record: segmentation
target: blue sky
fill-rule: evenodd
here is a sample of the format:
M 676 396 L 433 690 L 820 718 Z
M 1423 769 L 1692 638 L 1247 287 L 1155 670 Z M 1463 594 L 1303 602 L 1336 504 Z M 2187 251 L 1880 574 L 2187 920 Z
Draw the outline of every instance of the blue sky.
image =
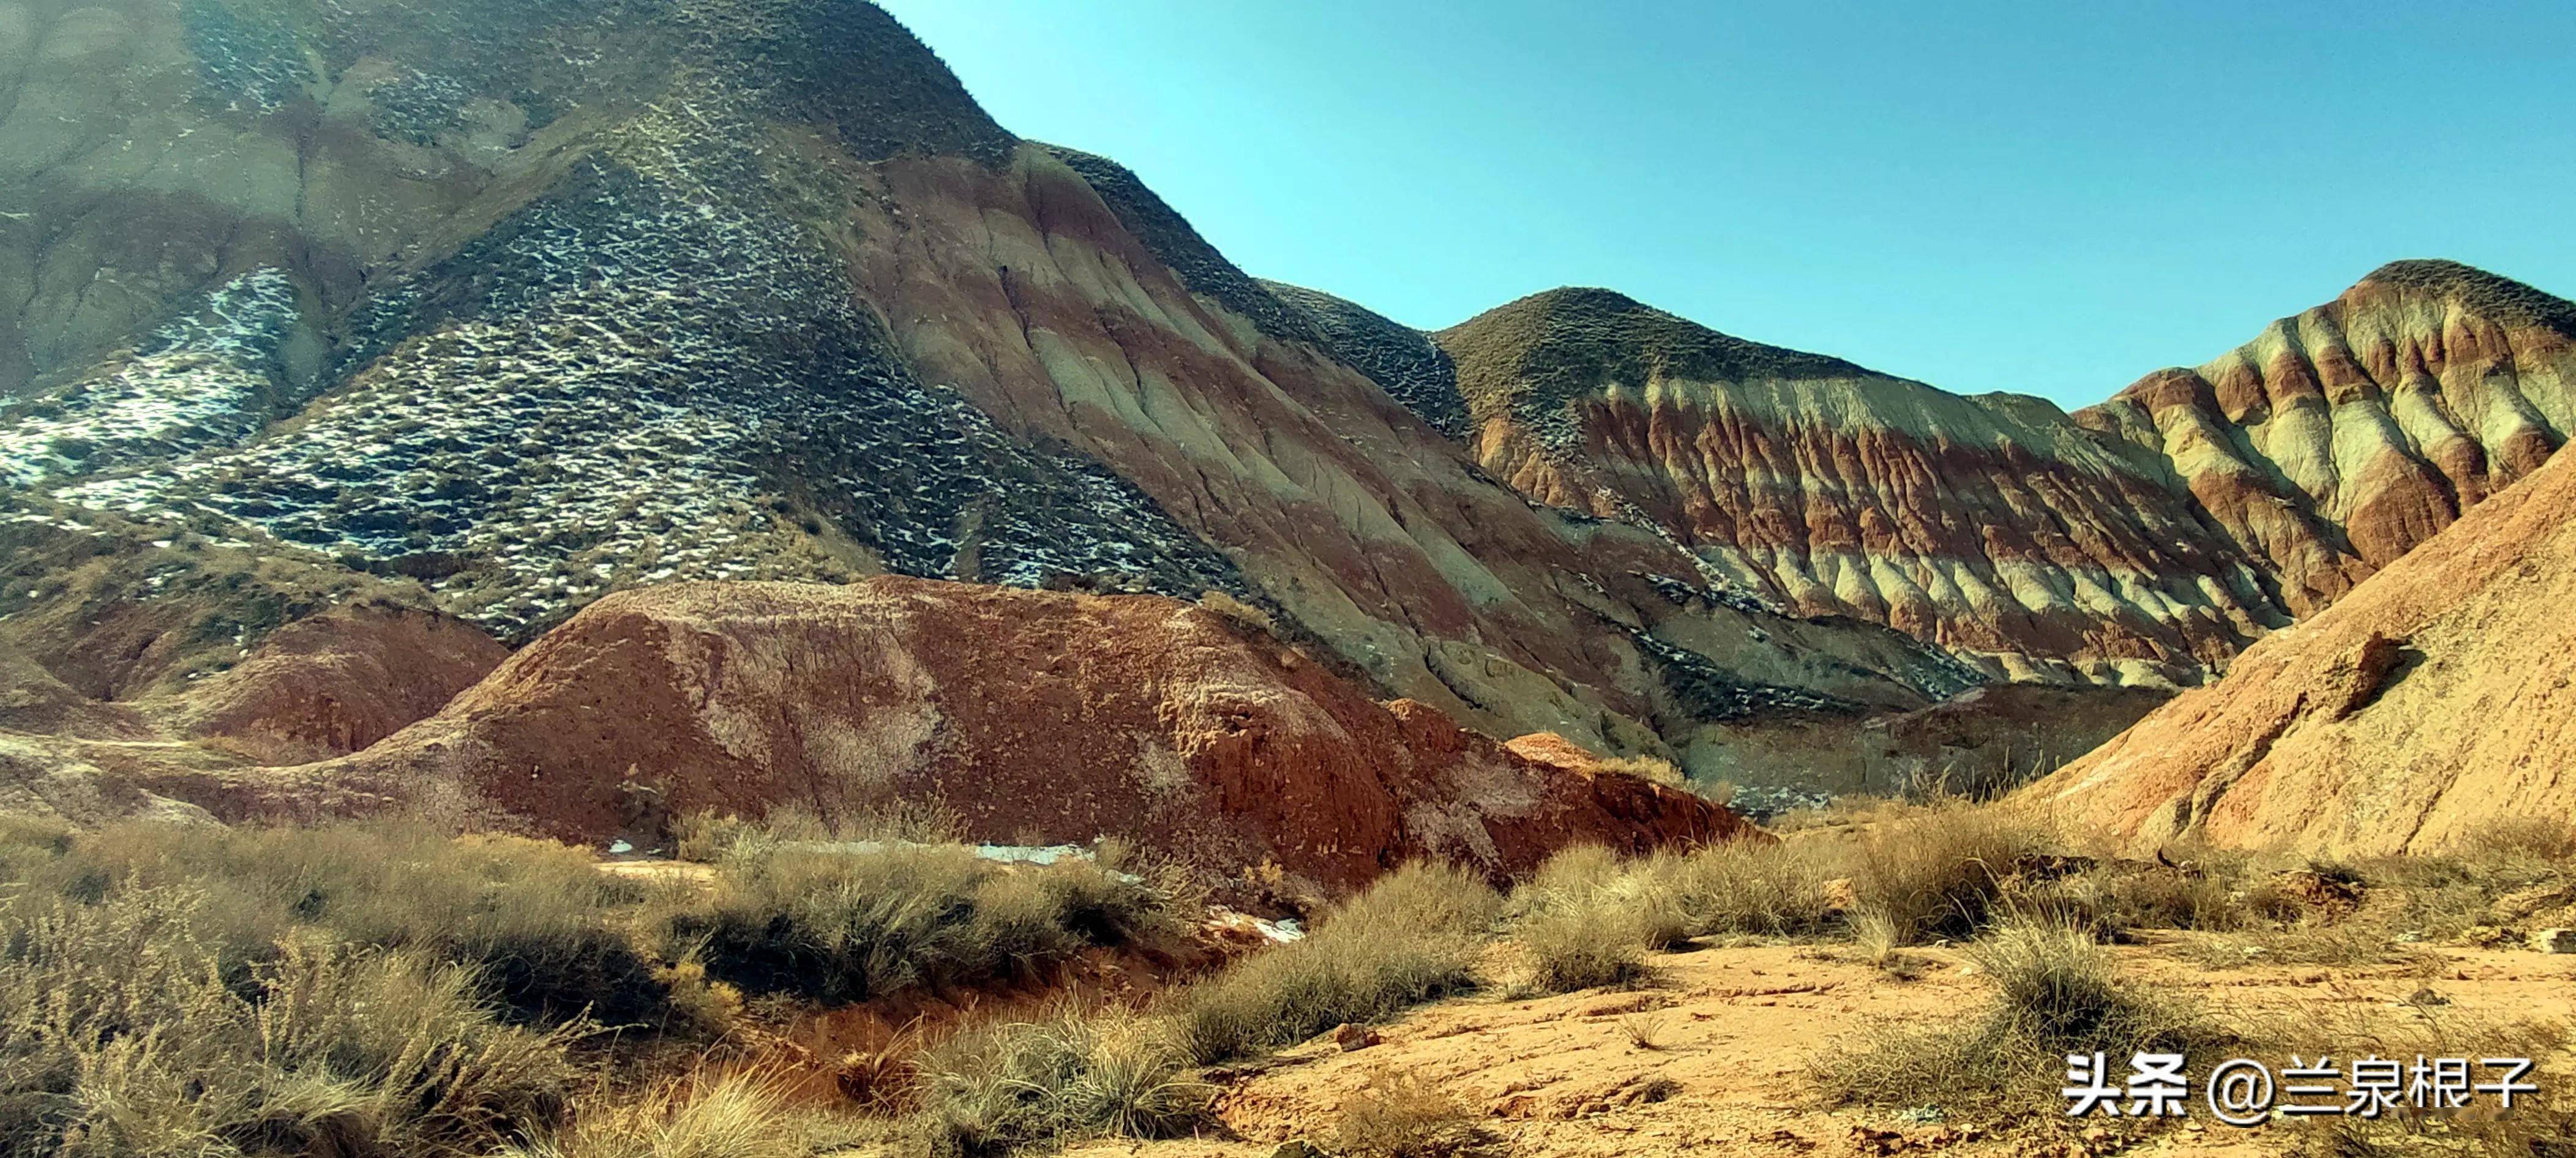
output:
M 1732 334 L 1826 353 L 1963 392 L 2011 390 L 2089 405 L 2155 367 L 2207 360 L 2396 257 L 2449 256 L 2576 297 L 2576 5 L 2564 1 L 1945 3 L 1887 0 L 1734 3 L 1328 0 L 883 0 L 942 55 L 1007 129 L 1124 161 L 1248 272 L 1330 290 L 1412 325 L 1440 328 L 1521 295 L 1561 284 L 1606 285 Z

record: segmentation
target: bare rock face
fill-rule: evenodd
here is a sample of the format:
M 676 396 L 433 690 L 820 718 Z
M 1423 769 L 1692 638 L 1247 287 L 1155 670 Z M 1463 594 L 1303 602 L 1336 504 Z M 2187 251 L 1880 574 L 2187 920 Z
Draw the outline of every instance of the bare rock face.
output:
M 1712 580 L 1803 614 L 1858 616 L 1987 658 L 1996 675 L 2062 674 L 2109 681 L 2174 678 L 2260 634 L 2268 613 L 2258 581 L 2127 448 L 2103 444 L 2038 399 L 1964 398 L 1827 357 L 1770 347 L 1719 334 L 1604 290 L 1560 290 L 1515 302 L 1437 335 L 1456 359 L 1478 426 L 1476 447 L 1485 468 L 1542 501 L 1661 530 L 1693 553 Z
M 2195 682 L 2263 633 L 2315 611 L 2552 454 L 2576 418 L 2576 305 L 2453 262 L 2388 265 L 2327 306 L 2275 324 L 2263 338 L 2200 370 L 2160 371 L 2104 404 L 2071 416 L 2040 400 L 2001 394 L 1961 397 L 1834 359 L 1731 338 L 1604 290 L 1554 290 L 1494 310 L 1436 336 L 1454 358 L 1484 467 L 1540 501 L 1659 531 L 1693 554 L 1711 581 L 1801 613 L 1868 618 L 1982 658 L 1993 675 L 2106 682 Z
M 470 799 L 560 838 L 597 841 L 620 831 L 620 787 L 632 781 L 658 790 L 668 809 L 760 812 L 787 802 L 837 815 L 900 801 L 934 800 L 959 813 L 976 839 L 1073 843 L 1114 835 L 1226 872 L 1272 863 L 1330 889 L 1354 886 L 1409 858 L 1452 858 L 1502 876 L 1527 871 L 1557 848 L 1589 840 L 1629 849 L 1731 838 L 1742 822 L 1698 797 L 1611 772 L 1574 772 L 1527 760 L 1416 702 L 1380 703 L 1311 659 L 1230 618 L 1168 599 L 1034 592 L 884 577 L 840 588 L 782 584 L 679 584 L 608 597 L 522 651 L 439 714 L 358 755 L 299 775 L 395 796 L 456 786 Z
M 2576 590 L 2576 460 L 2560 457 L 2494 494 L 2311 619 L 2253 645 L 2222 680 L 2178 697 L 2108 744 L 2022 792 L 2024 798 L 2110 832 L 2140 856 L 2183 836 L 2236 845 L 2364 855 L 2440 851 L 2511 818 L 2565 817 L 2576 811 L 2576 785 L 2564 774 L 2576 745 L 2576 623 L 2566 612 Z

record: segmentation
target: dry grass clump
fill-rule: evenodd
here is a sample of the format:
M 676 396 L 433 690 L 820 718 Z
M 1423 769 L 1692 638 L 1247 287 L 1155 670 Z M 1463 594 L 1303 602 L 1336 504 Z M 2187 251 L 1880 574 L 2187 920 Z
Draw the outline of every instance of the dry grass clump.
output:
M 2195 858 L 2196 888 L 2227 897 L 2212 909 L 2217 917 L 2168 924 L 2212 933 L 2194 940 L 2185 951 L 2215 968 L 2257 964 L 2384 964 L 2421 956 L 2414 943 L 2512 944 L 2534 925 L 2566 923 L 2576 911 L 2576 836 L 2559 822 L 2531 819 L 2497 825 L 2466 845 L 2444 854 L 2378 858 L 2341 863 L 2310 860 L 2264 863 L 2242 855 Z M 2320 893 L 2341 895 L 2337 903 L 2319 904 Z
M 1513 988 L 1523 995 L 1556 994 L 1597 987 L 1634 984 L 1647 976 L 1645 953 L 1678 945 L 1693 933 L 1693 924 L 1669 878 L 1671 865 L 1665 861 L 1627 862 L 1601 846 L 1577 846 L 1557 853 L 1510 895 L 1510 937 L 1523 971 Z
M 1485 1148 L 1491 1139 L 1468 1108 L 1435 1086 L 1412 1074 L 1380 1068 L 1372 1070 L 1343 1108 L 1333 1133 L 1331 1153 L 1359 1158 L 1445 1158 Z
M 1566 993 L 1593 988 L 1635 985 L 1651 976 L 1645 957 L 1646 947 L 1635 925 L 1614 909 L 1585 907 L 1540 910 L 1520 920 L 1513 926 L 1512 941 L 1519 951 L 1521 972 L 1512 985 L 1512 995 L 1523 997 Z
M 1857 959 L 1897 981 L 1911 981 L 1921 976 L 1928 963 L 1922 958 L 1904 951 L 1902 934 L 1892 918 L 1882 912 L 1871 911 L 1853 915 L 1850 924 L 1850 933 Z
M 828 816 L 809 807 L 786 803 L 753 820 L 731 813 L 698 812 L 682 815 L 672 822 L 674 856 L 686 860 L 715 864 L 737 854 L 752 854 L 783 845 L 814 844 L 910 844 L 943 845 L 962 843 L 963 821 L 953 810 L 935 802 L 895 801 L 864 809 L 854 809 Z
M 1646 1051 L 1657 1051 L 1664 1047 L 1666 1033 L 1671 1025 L 1671 1016 L 1668 1010 L 1653 1008 L 1622 1016 L 1619 1023 L 1623 1033 L 1634 1048 Z
M 1481 880 L 1453 866 L 1415 864 L 1398 869 L 1325 918 L 1307 938 L 1253 955 L 1178 994 L 1169 1009 L 1182 1052 L 1196 1064 L 1213 1064 L 1300 1042 L 1344 1023 L 1373 1021 L 1418 1003 L 1475 987 L 1475 959 L 1502 910 L 1502 898 Z
M 1687 919 L 1691 936 L 1807 936 L 1827 931 L 1835 919 L 1826 894 L 1827 882 L 1845 874 L 1841 849 L 1815 840 L 1763 842 L 1736 840 L 1679 854 L 1660 853 L 1647 861 L 1648 870 L 1666 881 Z
M 2032 899 L 2026 878 L 2034 866 L 2059 862 L 2054 835 L 2031 819 L 1994 809 L 1952 805 L 1911 810 L 1852 839 L 1823 836 L 1777 841 L 1746 840 L 1624 861 L 1599 848 L 1572 849 L 1555 857 L 1514 894 L 1514 937 L 1530 960 L 1532 991 L 1555 991 L 1635 980 L 1645 953 L 1706 936 L 1818 937 L 1866 927 L 1890 940 L 1889 949 L 1944 938 L 1967 940 L 2013 905 Z
M 2509 1158 L 2576 1153 L 2576 1098 L 2570 1092 L 2569 1027 L 2562 1023 L 2491 1019 L 2440 1006 L 2418 1006 L 2396 1016 L 2343 1003 L 2320 1001 L 2238 1015 L 2248 1056 L 2398 1059 L 2410 1063 L 2419 1058 L 2529 1058 L 2539 1063 L 2524 1080 L 2539 1085 L 2538 1093 L 2517 1095 L 2511 1113 L 2496 1115 L 2494 1095 L 2478 1094 L 2468 1112 L 2428 1111 L 2404 1101 L 2374 1119 L 2336 1115 L 2301 1118 L 2288 1124 L 2293 1153 L 2350 1158 L 2398 1158 L 2429 1154 L 2474 1155 Z M 2481 1082 L 2499 1076 L 2495 1071 L 2474 1071 Z
M 1167 1023 L 1120 1012 L 1089 1014 L 1068 1010 L 1046 1019 L 986 1026 L 958 1034 L 933 1047 L 917 1060 L 922 1107 L 915 1119 L 918 1135 L 932 1154 L 975 1158 L 1088 1137 L 1160 1138 L 1183 1135 L 1204 1121 L 1214 1088 L 1189 1079 L 1186 1060 Z
M 1683 852 L 1665 851 L 1627 861 L 1598 846 L 1576 847 L 1556 854 L 1512 894 L 1510 936 L 1523 970 L 1515 989 L 1528 994 L 1569 992 L 1586 988 L 1633 984 L 1647 977 L 1646 954 L 1671 949 L 1703 936 L 1801 936 L 1825 933 L 1839 920 L 1826 897 L 1828 880 L 1845 871 L 1842 850 L 1824 843 L 1739 840 Z
M 2161 867 L 2087 873 L 2087 883 L 2099 884 L 2091 919 L 2110 933 L 2136 929 L 2166 929 L 2218 933 L 2296 921 L 2306 914 L 2296 902 L 2268 885 L 2248 855 L 2201 850 L 2189 859 L 2190 871 L 2170 870 Z
M 665 918 L 669 957 L 702 962 L 709 975 L 748 991 L 790 993 L 825 1002 L 862 1001 L 921 985 L 967 985 L 1030 980 L 1087 948 L 1172 943 L 1184 935 L 1189 917 L 1172 888 L 1089 861 L 1069 860 L 1046 866 L 1001 866 L 958 846 L 889 844 L 861 850 L 764 842 L 739 846 L 720 863 L 712 896 L 683 906 Z
M 1836 1104 L 1865 1104 L 1995 1114 L 2048 1110 L 2057 1084 L 2046 1079 L 2064 1072 L 2067 1054 L 2099 1051 L 2124 1060 L 2135 1052 L 2182 1052 L 2197 1057 L 2232 1040 L 2195 1011 L 2123 987 L 2101 948 L 2083 930 L 2022 918 L 2006 918 L 1968 952 L 1996 991 L 1988 1007 L 1971 1023 L 1915 1026 L 1891 1022 L 1820 1053 L 1811 1072 L 1822 1091 Z
M 738 1072 L 711 1077 L 694 1077 L 657 1086 L 638 1099 L 607 1103 L 578 1115 L 569 1126 L 497 1152 L 494 1158 L 784 1158 L 826 1152 L 826 1147 L 868 1134 L 863 1124 L 833 1119 L 792 1101 L 790 1086 L 776 1075 L 760 1072 Z
M 2315 965 L 2356 966 L 2401 963 L 2419 954 L 2393 939 L 2387 926 L 2380 923 L 2334 923 L 2310 920 L 2279 927 L 2254 928 L 2239 932 L 2191 939 L 2175 947 L 2181 955 L 2205 967 L 2218 969 L 2265 965 Z
M 1679 789 L 1688 789 L 1689 782 L 1685 774 L 1670 761 L 1655 756 L 1606 758 L 1600 761 L 1600 767 L 1605 771 L 1635 776 L 1656 784 Z
M 1901 944 L 1918 944 L 1937 939 L 1968 940 L 2002 912 L 2008 886 L 2026 865 L 2055 851 L 2056 836 L 2039 822 L 2010 810 L 1951 804 L 1925 810 L 1905 819 L 1885 823 L 1867 833 L 1850 851 L 1850 880 L 1859 911 L 1879 911 L 1892 923 Z
M 2533 818 L 2499 824 L 2481 833 L 2475 842 L 2443 856 L 2386 858 L 2353 864 L 2349 870 L 2368 888 L 2402 890 L 2405 905 L 2387 918 L 2394 928 L 2428 939 L 2445 940 L 2470 936 L 2484 927 L 2520 925 L 2543 912 L 2563 913 L 2576 905 L 2576 844 L 2568 825 Z
M 237 980 L 225 977 L 217 948 L 199 939 L 192 924 L 203 896 L 179 890 L 125 887 L 95 899 L 24 900 L 0 912 L 0 1135 L 12 1153 L 210 1157 L 283 1153 L 443 1155 L 482 1153 L 556 1121 L 578 1076 L 566 1051 L 585 1030 L 578 1023 L 543 1032 L 504 1024 L 485 1001 L 471 971 L 416 952 L 287 946 Z
M 624 918 L 646 895 L 642 885 L 598 873 L 586 852 L 547 842 L 491 836 L 452 838 L 425 826 L 388 821 L 297 829 L 130 822 L 66 837 L 21 825 L 0 833 L 0 872 L 20 887 L 12 903 L 42 904 L 52 897 L 94 902 L 126 891 L 175 888 L 194 893 L 192 925 L 230 978 L 278 956 L 284 944 L 302 939 L 411 950 L 431 959 L 464 966 L 518 1018 L 552 1024 L 587 1017 L 610 1022 L 650 1021 L 662 1013 L 664 988 L 623 929 Z

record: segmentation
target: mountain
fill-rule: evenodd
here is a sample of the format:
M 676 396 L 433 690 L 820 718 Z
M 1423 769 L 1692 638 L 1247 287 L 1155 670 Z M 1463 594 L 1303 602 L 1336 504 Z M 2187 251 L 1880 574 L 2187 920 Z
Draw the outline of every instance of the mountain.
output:
M 2023 791 L 2023 798 L 2107 831 L 2141 857 L 2179 839 L 2349 855 L 2438 852 L 2475 842 L 2506 823 L 2567 817 L 2576 805 L 2566 754 L 2576 745 L 2576 623 L 2565 613 L 2576 588 L 2576 459 L 2562 455 L 2484 500 L 2415 549 L 2371 575 L 2317 616 L 2249 647 L 2223 680 L 2178 696 L 2110 743 Z
M 2259 338 L 2198 369 L 2156 373 L 2075 418 L 2084 425 L 2162 456 L 2208 519 L 2234 540 L 2266 577 L 2282 610 L 2307 616 L 2437 533 L 2479 501 L 2535 470 L 2576 430 L 2576 304 L 2453 261 L 2399 261 L 2376 270 L 2332 302 L 2274 323 Z
M 300 722 L 219 708 L 210 681 L 257 660 L 274 634 L 349 609 L 528 645 L 609 592 L 699 579 L 847 583 L 875 574 L 1238 601 L 1372 696 L 1410 698 L 1494 737 L 1552 730 L 1596 751 L 1679 755 L 1723 775 L 1731 729 L 1806 729 L 1925 708 L 1979 681 L 1949 654 L 1879 624 L 1792 616 L 1718 588 L 1662 531 L 1539 504 L 1488 476 L 1456 441 L 1465 401 L 1442 393 L 1447 356 L 1417 334 L 1256 282 L 1129 172 L 1107 159 L 1015 138 L 985 115 L 928 47 L 862 0 L 438 0 L 122 0 L 0 9 L 0 205 L 0 308 L 0 634 L 34 717 L 132 725 L 45 734 L 91 765 L 173 760 L 228 776 L 363 745 L 480 675 L 453 663 Z M 246 703 L 313 703 L 331 673 L 372 669 L 306 637 Z
M 865 1 L 118 0 L 0 11 L 0 206 L 0 297 L 0 716 L 89 765 L 183 764 L 228 775 L 357 750 L 419 719 L 500 661 L 460 631 L 526 647 L 610 592 L 688 581 L 854 582 L 875 574 L 1238 603 L 1373 697 L 1410 699 L 1492 737 L 1554 732 L 1596 753 L 1671 756 L 1702 777 L 1841 790 L 1919 775 L 2018 776 L 2117 732 L 2144 710 L 2142 696 L 2044 696 L 2059 727 L 2025 744 L 2032 694 L 1952 699 L 1993 679 L 2160 688 L 2196 682 L 2252 641 L 2314 609 L 2562 442 L 2569 423 L 2567 303 L 2463 267 L 2401 262 L 2211 368 L 2160 374 L 2079 415 L 2013 395 L 1958 396 L 1837 360 L 1731 338 L 1602 290 L 1541 293 L 1435 335 L 1237 268 L 1135 174 L 1105 157 L 1017 138 L 989 118 L 927 46 Z
M 1733 338 L 1605 290 L 1570 289 L 1532 295 L 1433 336 L 1453 360 L 1481 465 L 1539 501 L 1654 530 L 1694 554 L 1710 582 L 1800 614 L 1853 616 L 1883 623 L 1978 658 L 1992 676 L 2193 684 L 2264 633 L 2317 610 L 2549 456 L 2576 426 L 2576 305 L 2457 263 L 2408 260 L 2377 269 L 2332 303 L 2276 323 L 2259 339 L 2202 368 L 2154 373 L 2101 405 L 2070 415 L 2039 399 L 2003 394 L 1960 396 L 1835 359 Z

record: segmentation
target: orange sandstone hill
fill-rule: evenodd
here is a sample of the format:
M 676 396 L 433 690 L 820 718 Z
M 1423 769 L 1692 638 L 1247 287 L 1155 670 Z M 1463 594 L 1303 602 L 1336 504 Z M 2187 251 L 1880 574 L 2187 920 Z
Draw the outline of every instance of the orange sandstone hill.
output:
M 2023 798 L 2114 834 L 2141 856 L 2179 838 L 2361 855 L 2442 850 L 2514 818 L 2565 819 L 2576 812 L 2576 616 L 2576 458 L 2562 456 L 2488 498 L 2313 618 L 2253 645 L 2222 680 L 2178 697 L 2108 744 L 2023 791 Z
M 1747 830 L 1725 808 L 1634 776 L 1532 760 L 1413 701 L 1381 702 L 1243 619 L 1158 597 L 1080 595 L 884 577 L 842 587 L 766 583 L 673 585 L 607 597 L 514 656 L 438 714 L 351 758 L 280 774 L 268 783 L 305 785 L 308 795 L 209 801 L 219 812 L 369 806 L 369 797 L 442 800 L 493 811 L 560 838 L 656 840 L 633 802 L 649 794 L 656 813 L 720 810 L 758 813 L 786 803 L 840 815 L 902 801 L 934 801 L 959 814 L 973 839 L 1051 843 L 1115 836 L 1228 873 L 1269 863 L 1331 890 L 1356 884 L 1410 858 L 1451 858 L 1502 876 L 1526 872 L 1558 848 L 1589 841 L 1629 850 L 1732 838 Z
M 1536 500 L 1655 530 L 1692 553 L 1709 578 L 1804 614 L 1869 618 L 1980 657 L 1997 676 L 2193 682 L 2265 632 L 2316 610 L 2548 456 L 2576 429 L 2576 305 L 2457 263 L 2409 260 L 2378 269 L 2332 303 L 2274 324 L 2262 338 L 2199 370 L 2165 370 L 2074 416 L 2036 398 L 2002 394 L 1960 396 L 1827 357 L 1732 338 L 1604 290 L 1557 290 L 1514 302 L 1433 337 L 1454 361 L 1480 463 Z

